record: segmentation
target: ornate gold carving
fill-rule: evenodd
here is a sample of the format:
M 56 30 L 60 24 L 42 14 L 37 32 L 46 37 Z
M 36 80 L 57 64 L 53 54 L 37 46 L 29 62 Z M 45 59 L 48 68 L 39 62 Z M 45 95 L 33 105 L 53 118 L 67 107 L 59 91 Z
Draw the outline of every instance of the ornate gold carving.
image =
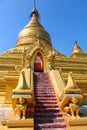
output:
M 80 92 L 80 90 L 78 86 L 75 82 L 72 76 L 72 72 L 71 71 L 68 75 L 68 81 L 66 86 L 64 90 L 65 91 L 77 91 L 74 89 L 79 89 Z
M 28 68 L 25 68 L 20 71 L 19 80 L 16 88 L 14 89 L 13 89 L 12 93 L 13 109 L 15 113 L 18 113 L 16 114 L 20 117 L 19 118 L 25 119 L 26 117 L 26 111 L 29 118 L 30 117 L 34 115 L 34 107 L 35 103 L 34 98 L 33 83 L 33 79 L 31 81 L 31 78 L 33 78 L 33 75 L 29 66 L 26 67 Z
M 29 83 L 28 79 L 29 81 L 29 69 L 25 68 L 24 69 L 20 71 L 20 74 L 18 84 L 15 90 L 19 90 L 23 89 L 21 90 L 25 89 L 29 89 L 30 87 L 28 81 Z
M 79 105 L 82 103 L 83 97 L 81 94 L 81 91 L 78 86 L 75 82 L 73 78 L 72 77 L 72 73 L 71 71 L 68 75 L 68 81 L 66 86 L 60 97 L 60 107 L 61 111 L 66 112 L 66 113 L 71 115 L 71 117 L 75 119 L 75 118 L 79 118 Z

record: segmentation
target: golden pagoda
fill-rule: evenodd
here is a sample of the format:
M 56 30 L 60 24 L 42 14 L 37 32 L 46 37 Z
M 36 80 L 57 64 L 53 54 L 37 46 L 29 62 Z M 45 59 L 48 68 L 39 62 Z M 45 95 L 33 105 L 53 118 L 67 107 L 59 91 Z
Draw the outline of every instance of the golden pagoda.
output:
M 2 108 L 8 106 L 12 108 L 12 103 L 14 109 L 16 106 L 17 99 L 15 99 L 15 94 L 18 94 L 22 92 L 22 94 L 23 94 L 28 93 L 26 94 L 31 94 L 31 99 L 29 100 L 30 104 L 33 104 L 33 108 L 36 103 L 36 100 L 34 96 L 34 90 L 33 85 L 35 81 L 33 79 L 33 74 L 36 73 L 47 73 L 49 76 L 53 86 L 56 96 L 57 103 L 62 113 L 66 123 L 67 129 L 74 130 L 74 129 L 79 130 L 83 128 L 86 130 L 87 128 L 87 118 L 85 117 L 78 119 L 71 119 L 69 114 L 69 106 L 72 106 L 72 104 L 77 105 L 77 110 L 79 106 L 87 103 L 87 53 L 83 52 L 79 45 L 78 44 L 76 40 L 75 42 L 72 51 L 71 55 L 68 57 L 62 54 L 52 47 L 52 44 L 51 39 L 49 34 L 44 28 L 39 21 L 39 15 L 38 11 L 36 7 L 34 7 L 31 12 L 31 19 L 29 22 L 19 33 L 16 45 L 12 48 L 5 52 L 1 54 L 0 55 L 0 101 L 2 105 Z M 20 86 L 20 84 L 26 77 L 28 85 L 27 90 L 21 87 Z M 20 78 L 19 78 L 21 74 L 22 74 L 23 77 L 25 73 L 25 78 L 23 78 L 22 77 L 20 82 L 19 80 Z M 73 86 L 73 90 L 72 88 L 66 89 L 64 88 L 70 87 L 70 84 L 74 85 Z M 67 78 L 70 73 L 71 72 L 74 74 L 68 78 L 70 79 Z M 25 81 L 23 82 L 25 83 L 21 85 L 22 86 L 26 88 Z M 80 88 L 75 89 L 74 90 L 74 86 L 78 86 Z M 24 72 L 24 67 L 25 69 L 26 67 L 30 69 L 25 71 Z M 76 104 L 75 99 L 79 100 L 78 101 L 78 104 Z M 6 124 L 5 119 L 2 124 Z M 29 75 L 27 76 L 26 72 L 29 72 Z M 21 70 L 24 73 L 20 74 Z M 19 87 L 22 88 L 22 90 L 18 89 Z M 76 96 L 73 98 L 74 94 Z M 10 126 L 9 124 L 8 122 L 8 126 Z M 23 93 L 24 90 L 26 91 Z M 26 121 L 25 124 L 27 124 Z M 29 96 L 27 99 L 28 100 Z M 62 110 L 61 108 L 62 105 Z

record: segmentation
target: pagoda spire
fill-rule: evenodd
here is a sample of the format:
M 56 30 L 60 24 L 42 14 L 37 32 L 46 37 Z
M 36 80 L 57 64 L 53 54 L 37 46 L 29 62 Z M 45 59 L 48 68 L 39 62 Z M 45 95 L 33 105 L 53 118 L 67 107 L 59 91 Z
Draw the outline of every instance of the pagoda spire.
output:
M 71 57 L 75 54 L 78 53 L 79 54 L 83 54 L 84 53 L 78 44 L 79 43 L 75 40 L 73 49 L 70 57 Z
M 30 13 L 31 18 L 34 16 L 38 18 L 39 18 L 39 14 L 37 9 L 36 6 L 36 1 L 34 0 L 34 7 L 31 12 L 31 15 Z
M 17 41 L 16 46 L 19 46 L 24 45 L 22 46 L 26 45 L 30 45 L 36 43 L 37 43 L 36 40 L 37 39 L 39 43 L 39 45 L 42 40 L 49 45 L 52 46 L 51 41 L 50 35 L 49 34 L 44 28 L 39 21 L 39 16 L 38 11 L 36 7 L 36 2 L 37 1 L 33 0 L 33 8 L 30 14 L 30 18 L 31 18 L 29 22 L 27 24 L 19 33 Z
M 83 52 L 79 45 L 78 44 L 78 43 L 75 39 L 73 51 L 72 53 L 83 53 Z

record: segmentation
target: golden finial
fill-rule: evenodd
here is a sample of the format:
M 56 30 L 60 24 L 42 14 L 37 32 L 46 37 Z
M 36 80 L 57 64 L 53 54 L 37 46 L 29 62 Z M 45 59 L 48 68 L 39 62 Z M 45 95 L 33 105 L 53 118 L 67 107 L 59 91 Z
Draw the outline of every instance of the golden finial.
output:
M 34 0 L 34 7 L 32 11 L 30 16 L 32 17 L 33 16 L 37 16 L 35 17 L 39 18 L 39 14 L 36 8 L 36 1 Z

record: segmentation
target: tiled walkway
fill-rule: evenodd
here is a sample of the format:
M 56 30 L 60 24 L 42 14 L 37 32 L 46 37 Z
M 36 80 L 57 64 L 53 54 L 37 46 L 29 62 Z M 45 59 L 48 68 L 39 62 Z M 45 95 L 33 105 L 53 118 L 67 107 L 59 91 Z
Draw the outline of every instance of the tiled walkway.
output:
M 1 121 L 5 118 L 12 109 L 11 107 L 5 106 L 1 103 L 0 104 L 0 124 L 1 126 Z M 0 128 L 0 130 L 1 130 L 1 129 Z

